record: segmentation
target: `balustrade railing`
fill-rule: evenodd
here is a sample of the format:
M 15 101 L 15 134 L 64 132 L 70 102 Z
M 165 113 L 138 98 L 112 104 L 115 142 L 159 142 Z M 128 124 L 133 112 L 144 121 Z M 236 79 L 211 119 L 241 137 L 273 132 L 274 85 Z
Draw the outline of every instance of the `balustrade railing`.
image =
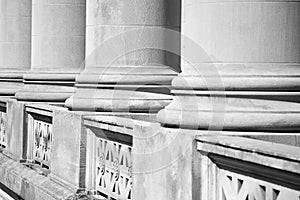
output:
M 198 191 L 201 200 L 291 200 L 300 200 L 300 149 L 296 147 L 254 140 L 245 138 L 222 136 L 198 137 L 197 148 L 201 156 L 200 177 L 201 192 Z
M 218 180 L 219 200 L 300 200 L 300 192 L 292 189 L 268 182 L 264 181 L 254 178 L 235 173 L 225 170 L 219 169 L 217 174 Z
M 131 150 L 130 146 L 115 142 L 99 138 L 97 138 L 96 143 L 96 190 L 105 194 L 109 194 L 110 197 L 117 199 L 121 197 L 125 199 L 131 199 L 132 175 Z
M 7 138 L 6 129 L 7 115 L 5 111 L 1 110 L 0 111 L 0 147 L 5 148 L 6 148 L 7 144 Z
M 87 183 L 88 186 L 96 196 L 112 200 L 117 200 L 121 199 L 128 200 L 132 200 L 132 160 L 131 156 L 132 146 L 132 136 L 128 135 L 125 135 L 121 132 L 116 132 L 109 130 L 113 125 L 108 126 L 106 125 L 101 128 L 87 126 Z
M 53 133 L 52 130 L 52 118 L 49 114 L 45 115 L 37 113 L 29 112 L 27 112 L 27 137 L 28 135 L 27 144 L 27 157 L 28 161 L 41 166 L 41 167 L 49 169 L 51 160 L 50 156 L 51 150 Z

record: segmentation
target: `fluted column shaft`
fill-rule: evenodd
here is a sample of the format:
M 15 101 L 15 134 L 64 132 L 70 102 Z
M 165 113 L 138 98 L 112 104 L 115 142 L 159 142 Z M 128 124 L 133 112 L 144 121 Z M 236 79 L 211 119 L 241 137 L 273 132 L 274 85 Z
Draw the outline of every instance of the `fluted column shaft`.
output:
M 143 112 L 151 110 L 156 111 L 160 109 L 168 103 L 171 98 L 168 94 L 172 78 L 176 75 L 179 70 L 179 57 L 162 49 L 148 48 L 151 44 L 160 42 L 163 48 L 164 38 L 168 36 L 164 34 L 154 34 L 156 29 L 172 29 L 180 32 L 180 0 L 153 0 L 149 1 L 141 0 L 137 1 L 127 0 L 100 0 L 100 1 L 87 1 L 86 53 L 85 69 L 76 79 L 76 94 L 66 101 L 66 106 L 74 110 L 115 111 L 130 111 Z M 180 40 L 172 42 L 180 50 Z M 144 30 L 147 28 L 152 28 L 152 30 Z
M 16 96 L 19 100 L 44 101 L 63 101 L 70 96 L 74 91 L 74 84 L 76 75 L 80 72 L 80 67 L 84 60 L 85 44 L 85 0 L 33 0 L 32 8 L 33 12 L 32 27 L 32 50 L 31 69 L 24 77 L 25 86 L 22 91 L 18 92 Z
M 183 36 L 190 38 L 192 42 L 183 37 L 182 46 L 183 55 L 187 53 L 190 57 L 194 47 L 192 43 L 197 45 L 199 51 L 193 55 L 199 58 L 193 58 L 193 63 L 182 62 L 182 73 L 173 80 L 173 92 L 176 96 L 172 103 L 159 113 L 158 119 L 164 126 L 179 127 L 195 129 L 205 129 L 259 131 L 295 131 L 300 129 L 300 67 L 299 63 L 300 59 L 300 1 L 277 0 L 273 1 L 264 0 L 260 1 L 249 0 L 243 1 L 239 0 L 231 1 L 216 0 L 212 1 L 200 0 L 185 0 L 183 7 L 183 23 L 182 28 Z
M 30 68 L 31 38 L 31 0 L 1 0 L 0 3 L 0 95 L 8 95 L 13 96 L 16 92 L 22 88 L 23 84 L 23 74 Z

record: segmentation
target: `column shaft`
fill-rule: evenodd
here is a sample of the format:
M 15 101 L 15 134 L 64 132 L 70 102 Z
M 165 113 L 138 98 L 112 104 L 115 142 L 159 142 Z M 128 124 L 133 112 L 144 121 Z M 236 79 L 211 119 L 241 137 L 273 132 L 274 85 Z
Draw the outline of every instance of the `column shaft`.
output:
M 23 84 L 22 82 L 24 73 L 30 68 L 30 59 L 31 47 L 30 43 L 31 39 L 31 0 L 1 0 L 0 5 L 0 95 L 8 95 L 13 96 L 16 92 L 22 88 Z
M 168 95 L 172 78 L 176 75 L 179 68 L 179 57 L 164 50 L 164 42 L 167 35 L 163 34 L 155 34 L 156 29 L 170 29 L 180 31 L 180 0 L 163 0 L 143 1 L 120 0 L 114 1 L 108 0 L 88 1 L 87 4 L 86 51 L 85 70 L 76 78 L 76 94 L 66 101 L 66 106 L 74 110 L 115 111 L 131 111 L 142 112 L 151 110 L 154 112 L 160 109 L 168 103 L 172 97 Z M 180 49 L 180 40 L 172 42 L 175 48 Z M 160 49 L 150 48 L 154 43 L 162 45 Z
M 213 0 L 215 2 L 186 0 L 184 4 L 183 35 L 182 47 L 183 55 L 192 59 L 192 63 L 182 59 L 182 72 L 173 82 L 175 98 L 172 103 L 159 113 L 158 119 L 165 126 L 172 126 L 199 129 L 247 130 L 252 131 L 262 130 L 267 131 L 290 131 L 299 130 L 300 124 L 300 67 L 299 63 L 300 59 L 300 2 L 278 0 L 270 2 L 266 0 L 260 1 L 249 0 L 245 1 L 229 1 Z M 194 53 L 196 48 L 202 50 Z M 187 36 L 194 42 L 188 41 Z
M 85 0 L 42 0 L 44 1 L 34 0 L 32 7 L 33 12 L 32 29 L 32 50 L 31 69 L 24 77 L 25 86 L 23 90 L 17 93 L 16 97 L 20 100 L 43 101 L 63 101 L 70 96 L 74 91 L 74 84 L 76 75 L 80 72 L 80 67 L 84 60 L 85 44 Z

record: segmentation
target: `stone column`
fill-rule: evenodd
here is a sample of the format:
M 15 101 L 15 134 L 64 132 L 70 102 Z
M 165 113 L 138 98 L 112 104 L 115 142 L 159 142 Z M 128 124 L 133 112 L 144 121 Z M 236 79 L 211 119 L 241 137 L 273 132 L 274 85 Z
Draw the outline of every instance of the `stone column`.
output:
M 76 75 L 79 73 L 81 64 L 84 60 L 85 44 L 85 0 L 33 0 L 32 11 L 32 50 L 31 69 L 24 77 L 25 86 L 21 91 L 16 94 L 17 99 L 28 101 L 63 101 L 70 96 L 74 91 L 74 84 Z
M 179 127 L 191 129 L 262 131 L 299 131 L 300 125 L 300 62 L 300 1 L 276 0 L 271 2 L 266 0 L 257 1 L 251 0 L 241 0 L 231 1 L 215 0 L 211 2 L 204 0 L 185 0 L 183 5 L 182 46 L 182 53 L 187 59 L 192 59 L 192 64 L 182 61 L 182 73 L 173 80 L 173 84 L 175 97 L 171 104 L 158 113 L 158 119 L 165 127 Z M 185 36 L 189 38 L 194 41 L 188 40 Z
M 153 0 L 149 1 L 141 0 L 136 1 L 128 0 L 98 0 L 98 1 L 87 1 L 86 53 L 85 69 L 76 79 L 76 94 L 66 101 L 66 106 L 74 110 L 112 111 L 153 112 L 157 111 L 169 103 L 172 98 L 169 94 L 169 88 L 172 78 L 174 78 L 179 70 L 179 57 L 163 50 L 165 37 L 166 39 L 167 35 L 162 33 L 156 35 L 157 29 L 168 29 L 180 31 L 180 11 L 181 7 L 180 0 Z M 146 48 L 160 42 L 162 49 Z M 171 42 L 175 48 L 180 49 L 180 40 Z
M 31 35 L 31 0 L 1 0 L 0 3 L 0 96 L 13 96 L 23 86 L 22 82 L 24 73 L 30 68 L 30 53 L 31 45 L 30 47 Z

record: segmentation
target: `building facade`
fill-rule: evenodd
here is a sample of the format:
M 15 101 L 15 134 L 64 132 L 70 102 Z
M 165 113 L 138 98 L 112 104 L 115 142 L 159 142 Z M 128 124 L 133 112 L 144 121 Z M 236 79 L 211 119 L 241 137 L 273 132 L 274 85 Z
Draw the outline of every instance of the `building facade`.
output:
M 300 0 L 278 0 L 79 0 L 0 0 L 0 199 L 51 200 L 58 199 L 169 200 L 300 200 L 300 47 Z

